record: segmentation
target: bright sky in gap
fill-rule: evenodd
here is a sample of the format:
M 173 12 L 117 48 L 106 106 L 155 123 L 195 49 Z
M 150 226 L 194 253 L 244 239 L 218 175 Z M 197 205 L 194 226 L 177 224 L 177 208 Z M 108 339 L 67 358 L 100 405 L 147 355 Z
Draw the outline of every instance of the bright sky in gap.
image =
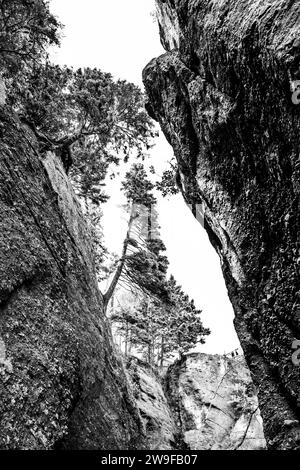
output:
M 110 72 L 114 77 L 128 80 L 142 86 L 142 70 L 151 59 L 165 53 L 159 41 L 158 28 L 151 15 L 154 10 L 154 0 L 84 0 L 50 0 L 50 8 L 65 26 L 61 48 L 56 50 L 51 57 L 54 62 L 75 67 L 96 67 L 106 72 Z M 210 328 L 212 332 L 205 345 L 199 348 L 202 352 L 223 354 L 240 346 L 232 324 L 233 313 L 221 271 L 219 259 L 211 245 L 203 228 L 194 218 L 184 202 L 182 196 L 177 196 L 169 201 L 161 198 L 158 209 L 160 220 L 162 238 L 167 247 L 167 253 L 170 263 L 170 271 L 203 312 L 202 316 L 205 326 Z M 119 253 L 126 231 L 126 223 L 121 221 L 121 215 L 118 206 L 122 200 L 116 182 L 109 189 L 111 199 L 104 209 L 104 225 L 108 248 Z M 172 150 L 160 132 L 160 137 L 151 154 L 155 167 L 160 171 L 172 155 Z

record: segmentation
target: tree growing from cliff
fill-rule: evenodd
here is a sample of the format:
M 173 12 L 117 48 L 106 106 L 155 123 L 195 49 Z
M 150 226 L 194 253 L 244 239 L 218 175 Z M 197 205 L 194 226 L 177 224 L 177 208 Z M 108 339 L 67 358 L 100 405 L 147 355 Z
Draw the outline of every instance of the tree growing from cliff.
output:
M 204 327 L 202 322 L 201 315 L 202 311 L 196 308 L 195 304 L 176 282 L 175 278 L 171 276 L 168 283 L 170 303 L 170 307 L 167 305 L 168 315 L 167 331 L 165 333 L 165 352 L 178 352 L 181 357 L 198 344 L 205 344 L 205 337 L 210 334 L 210 330 Z
M 50 45 L 59 44 L 59 32 L 61 26 L 55 17 L 49 12 L 49 2 L 42 0 L 0 0 L 0 69 L 8 79 L 13 76 L 18 75 L 18 79 L 23 83 L 21 79 L 23 74 L 39 63 L 45 57 L 47 48 Z
M 76 190 L 83 203 L 93 234 L 96 250 L 96 263 L 99 278 L 103 277 L 103 258 L 108 255 L 99 225 L 100 212 L 96 207 L 108 199 L 104 189 L 107 176 L 113 177 L 114 167 L 122 161 L 126 162 L 131 158 L 144 160 L 156 134 L 151 120 L 144 109 L 144 96 L 140 89 L 133 84 L 120 80 L 115 81 L 110 74 L 94 69 L 74 70 L 69 67 L 61 67 L 50 63 L 46 59 L 46 47 L 51 44 L 58 44 L 59 23 L 49 12 L 48 3 L 42 0 L 8 1 L 0 0 L 0 23 L 2 27 L 0 39 L 0 66 L 5 69 L 7 99 L 25 123 L 31 127 L 39 142 L 41 152 L 54 151 L 60 156 Z
M 79 195 L 95 204 L 103 203 L 108 197 L 102 192 L 107 174 L 113 165 L 117 165 L 122 161 L 127 162 L 130 156 L 143 159 L 152 145 L 156 133 L 151 120 L 144 109 L 144 96 L 140 89 L 135 85 L 122 80 L 113 80 L 112 76 L 97 69 L 79 69 L 75 71 L 71 68 L 46 63 L 35 68 L 26 78 L 26 87 L 18 88 L 18 82 L 13 84 L 9 97 L 13 105 L 34 130 L 41 144 L 41 150 L 54 150 L 61 156 L 67 172 L 70 171 L 70 176 Z
M 134 350 L 141 354 L 147 363 L 154 365 L 158 362 L 160 333 L 159 328 L 159 319 L 164 319 L 160 315 L 160 306 L 157 300 L 148 295 L 142 295 L 134 306 L 125 308 L 122 305 L 115 309 L 111 317 L 113 324 L 118 335 L 122 337 L 124 345 L 124 352 L 126 356 Z
M 150 180 L 142 163 L 135 163 L 126 174 L 122 187 L 127 199 L 128 224 L 127 233 L 123 243 L 122 253 L 116 270 L 113 276 L 109 287 L 104 296 L 106 306 L 107 306 L 115 291 L 117 284 L 121 280 L 126 283 L 134 284 L 141 292 L 163 297 L 168 295 L 166 280 L 166 276 L 168 265 L 168 259 L 162 254 L 166 249 L 158 233 L 155 207 L 156 203 L 156 199 L 153 193 L 154 185 Z
M 141 296 L 138 303 L 129 308 L 120 307 L 115 309 L 112 315 L 111 320 L 116 327 L 117 332 L 123 338 L 125 346 L 125 354 L 127 354 L 133 349 L 142 355 L 145 361 L 152 365 L 163 366 L 166 360 L 177 354 L 181 357 L 197 345 L 205 343 L 205 337 L 210 334 L 210 331 L 204 327 L 201 318 L 201 311 L 196 308 L 193 301 L 185 294 L 172 277 L 170 282 L 172 287 L 172 304 L 166 302 L 150 295 L 145 295 Z
M 163 197 L 172 196 L 178 194 L 180 190 L 180 185 L 181 185 L 175 158 L 171 158 L 173 159 L 169 162 L 169 168 L 164 171 L 156 185 L 157 190 L 160 191 Z
M 115 291 L 116 287 L 119 282 L 132 286 L 139 292 L 139 300 L 132 309 L 116 308 L 113 313 L 112 320 L 118 327 L 118 331 L 125 339 L 126 351 L 130 350 L 130 345 L 138 349 L 149 363 L 159 363 L 163 365 L 165 358 L 175 353 L 184 354 L 198 343 L 204 343 L 205 336 L 209 334 L 209 330 L 204 328 L 200 317 L 201 311 L 196 309 L 193 301 L 185 294 L 172 276 L 167 281 L 168 260 L 164 253 L 166 249 L 160 238 L 157 221 L 156 205 L 157 201 L 153 192 L 155 187 L 149 178 L 143 164 L 135 163 L 127 174 L 122 185 L 128 204 L 127 209 L 129 214 L 128 231 L 123 246 L 123 251 L 109 288 L 105 295 L 106 306 Z
M 151 365 L 158 365 L 160 360 L 161 338 L 161 332 L 166 320 L 162 314 L 161 303 L 157 298 L 147 295 L 143 295 L 135 309 L 132 309 L 132 317 L 135 320 L 132 324 L 132 331 L 131 340 L 132 346 L 138 350 L 143 356 L 145 361 Z
M 97 279 L 99 283 L 107 279 L 113 273 L 118 261 L 116 254 L 110 253 L 105 244 L 103 229 L 103 213 L 101 207 L 91 204 L 86 204 L 83 208 L 86 221 L 90 231 L 93 248 L 95 267 Z

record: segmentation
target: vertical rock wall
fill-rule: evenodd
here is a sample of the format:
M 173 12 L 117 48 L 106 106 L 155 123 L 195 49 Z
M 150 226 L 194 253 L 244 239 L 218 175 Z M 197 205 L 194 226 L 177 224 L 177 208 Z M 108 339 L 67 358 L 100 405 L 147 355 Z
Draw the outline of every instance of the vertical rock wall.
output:
M 149 99 L 147 108 L 152 117 L 156 118 L 174 150 L 178 163 L 178 180 L 184 197 L 189 204 L 201 207 L 204 226 L 213 245 L 219 254 L 224 275 L 235 313 L 235 325 L 249 366 L 258 389 L 260 406 L 269 448 L 280 449 L 300 449 L 300 366 L 292 362 L 294 340 L 300 338 L 300 245 L 299 241 L 300 149 L 300 103 L 297 90 L 297 81 L 300 77 L 300 4 L 296 1 L 272 0 L 157 0 L 158 14 L 162 42 L 167 52 L 147 66 L 144 72 L 144 80 Z
M 175 414 L 180 423 L 182 438 L 190 450 L 264 450 L 265 444 L 262 422 L 259 410 L 256 392 L 243 356 L 237 356 L 231 359 L 225 356 L 194 353 L 188 355 L 183 361 L 179 361 L 169 368 L 165 381 L 167 385 L 166 389 Z
M 228 358 L 223 356 L 193 353 L 171 365 L 164 376 L 153 370 L 151 366 L 134 357 L 130 358 L 127 365 L 133 386 L 137 404 L 144 422 L 147 436 L 147 448 L 153 450 L 259 450 L 265 449 L 265 441 L 256 392 L 243 356 Z
M 97 287 L 89 234 L 78 203 L 59 160 L 50 153 L 42 162 L 32 133 L 19 123 L 8 109 L 2 108 L 0 114 L 0 449 L 123 449 L 143 447 L 143 427 L 120 360 L 115 353 L 102 308 L 102 296 Z

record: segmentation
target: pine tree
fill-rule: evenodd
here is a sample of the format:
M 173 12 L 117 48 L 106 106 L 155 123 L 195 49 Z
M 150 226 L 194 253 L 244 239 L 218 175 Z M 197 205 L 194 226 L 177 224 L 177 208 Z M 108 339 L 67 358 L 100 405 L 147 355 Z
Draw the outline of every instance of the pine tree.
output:
M 95 205 L 107 201 L 107 196 L 103 191 L 107 174 L 113 175 L 113 167 L 123 161 L 127 162 L 131 158 L 145 158 L 156 134 L 153 123 L 146 113 L 144 106 L 144 95 L 136 85 L 120 80 L 115 81 L 109 73 L 105 73 L 97 69 L 79 69 L 75 71 L 71 68 L 46 63 L 37 65 L 24 77 L 21 86 L 18 78 L 12 83 L 8 95 L 11 104 L 34 131 L 40 143 L 40 151 L 54 150 L 61 158 L 80 197 L 87 198 Z
M 174 357 L 177 353 L 181 357 L 197 345 L 205 343 L 205 338 L 211 332 L 203 326 L 201 318 L 201 311 L 196 308 L 194 303 L 176 282 L 172 275 L 167 283 L 170 290 L 170 298 L 167 302 L 163 299 L 148 295 L 143 294 L 138 297 L 138 301 L 125 309 L 121 308 L 117 308 L 112 317 L 113 323 L 117 322 L 118 326 L 117 331 L 123 337 L 125 344 L 125 352 L 128 353 L 132 348 L 143 356 L 144 360 L 150 364 L 162 367 L 167 359 Z
M 178 352 L 181 357 L 198 344 L 205 344 L 205 336 L 210 335 L 210 330 L 203 326 L 201 318 L 201 311 L 196 308 L 193 300 L 190 300 L 188 295 L 184 293 L 181 287 L 177 285 L 175 278 L 171 276 L 168 283 L 171 302 L 171 306 L 168 313 L 168 334 L 166 344 L 166 351 Z
M 57 19 L 49 12 L 49 3 L 44 0 L 0 0 L 0 68 L 3 72 L 6 80 L 8 81 L 17 76 L 20 83 L 23 84 L 22 76 L 30 71 L 46 57 L 46 50 L 49 45 L 59 44 L 59 34 L 61 26 Z
M 156 199 L 153 193 L 154 186 L 149 179 L 145 170 L 143 164 L 134 164 L 126 175 L 122 186 L 128 202 L 127 208 L 129 215 L 128 227 L 127 234 L 123 243 L 122 253 L 116 270 L 109 287 L 104 296 L 106 306 L 107 306 L 120 280 L 126 284 L 135 285 L 138 289 L 146 294 L 151 294 L 158 297 L 163 297 L 167 298 L 168 293 L 166 281 L 166 275 L 168 267 L 168 262 L 167 257 L 162 254 L 166 249 L 162 241 L 158 238 L 157 217 L 155 209 Z

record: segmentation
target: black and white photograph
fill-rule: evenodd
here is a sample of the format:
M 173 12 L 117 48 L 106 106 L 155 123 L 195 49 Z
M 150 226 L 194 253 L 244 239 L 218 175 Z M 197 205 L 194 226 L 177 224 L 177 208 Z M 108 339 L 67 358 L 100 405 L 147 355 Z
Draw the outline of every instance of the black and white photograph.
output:
M 62 451 L 74 451 L 83 465 L 92 454 L 96 468 L 110 465 L 136 468 L 146 465 L 187 465 L 199 469 L 206 455 L 242 456 L 243 465 L 249 457 L 300 449 L 300 0 L 44 0 L 0 0 L 0 455 L 47 455 L 62 455 Z

